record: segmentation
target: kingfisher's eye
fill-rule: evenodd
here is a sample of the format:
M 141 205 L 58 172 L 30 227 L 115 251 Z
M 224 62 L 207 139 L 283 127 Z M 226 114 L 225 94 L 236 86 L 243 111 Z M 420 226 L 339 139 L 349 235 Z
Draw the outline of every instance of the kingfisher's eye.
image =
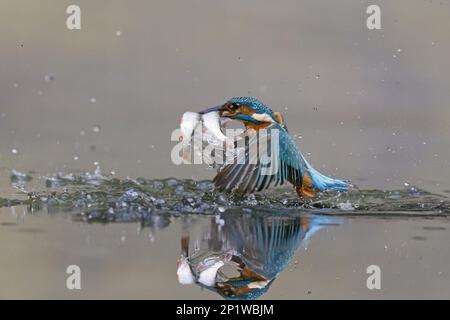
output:
M 233 111 L 237 110 L 240 106 L 238 103 L 232 103 L 229 107 L 229 109 Z

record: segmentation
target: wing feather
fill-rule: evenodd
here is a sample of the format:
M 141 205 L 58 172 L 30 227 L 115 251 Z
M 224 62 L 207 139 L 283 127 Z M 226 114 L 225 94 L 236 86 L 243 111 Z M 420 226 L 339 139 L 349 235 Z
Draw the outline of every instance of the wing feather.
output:
M 258 152 L 255 160 L 255 152 L 251 153 L 249 159 L 242 159 L 246 153 L 238 156 L 235 163 L 225 165 L 218 173 L 214 179 L 215 184 L 217 188 L 229 191 L 237 190 L 246 193 L 251 193 L 255 191 L 261 191 L 273 185 L 283 185 L 287 180 L 295 185 L 301 185 L 303 174 L 307 168 L 307 164 L 294 142 L 288 133 L 284 126 L 274 123 L 265 130 L 266 137 L 261 135 L 261 129 L 259 135 L 251 137 L 248 145 L 250 150 L 256 147 Z M 267 146 L 273 143 L 278 143 L 277 153 L 271 156 L 279 162 L 276 170 L 268 175 L 264 166 L 267 162 L 268 153 Z M 274 129 L 278 130 L 278 141 L 272 141 L 271 134 Z M 263 144 L 262 148 L 259 142 L 262 138 L 267 139 L 270 143 Z

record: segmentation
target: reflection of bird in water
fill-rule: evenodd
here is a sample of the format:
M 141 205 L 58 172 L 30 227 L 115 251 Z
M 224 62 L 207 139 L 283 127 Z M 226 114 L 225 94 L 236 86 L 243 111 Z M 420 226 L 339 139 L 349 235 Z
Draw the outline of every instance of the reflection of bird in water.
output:
M 186 230 L 183 234 L 181 243 L 182 255 L 178 262 L 178 268 L 177 273 L 179 282 L 183 284 L 197 284 L 217 292 L 226 298 L 255 299 L 266 292 L 274 280 L 287 266 L 295 254 L 299 246 L 303 243 L 325 223 L 330 218 L 316 217 L 302 217 L 278 216 L 261 214 L 255 215 L 243 215 L 239 213 L 228 212 L 221 217 L 224 221 L 224 226 L 217 225 L 213 217 L 210 224 L 204 233 L 199 248 L 189 256 L 189 236 Z
M 250 193 L 263 190 L 272 185 L 281 185 L 288 181 L 294 186 L 299 196 L 303 198 L 313 198 L 316 193 L 328 190 L 345 191 L 349 188 L 349 184 L 344 181 L 327 177 L 315 170 L 306 160 L 295 144 L 280 113 L 273 111 L 257 99 L 248 97 L 241 97 L 231 99 L 221 106 L 210 108 L 202 111 L 201 114 L 207 114 L 211 112 L 219 112 L 220 117 L 241 121 L 249 132 L 259 133 L 266 132 L 266 139 L 270 140 L 274 131 L 278 135 L 271 143 L 277 145 L 276 154 L 270 156 L 271 163 L 277 165 L 273 172 L 268 172 L 262 164 L 268 163 L 262 159 L 260 149 L 247 159 L 237 159 L 236 163 L 226 165 L 222 168 L 214 179 L 215 184 L 220 189 Z M 249 144 L 252 145 L 261 144 L 262 138 L 255 135 Z M 248 157 L 248 153 L 241 156 Z

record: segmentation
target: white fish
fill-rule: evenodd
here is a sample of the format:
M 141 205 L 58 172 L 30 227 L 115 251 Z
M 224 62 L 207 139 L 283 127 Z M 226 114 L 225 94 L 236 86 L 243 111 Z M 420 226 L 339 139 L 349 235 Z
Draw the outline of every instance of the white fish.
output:
M 191 269 L 187 259 L 187 258 L 183 256 L 178 260 L 177 265 L 177 272 L 178 282 L 183 285 L 189 284 L 193 284 L 195 281 L 194 276 Z
M 209 132 L 215 137 L 222 142 L 227 140 L 227 138 L 223 133 L 221 129 L 221 121 L 220 117 L 219 112 L 208 112 L 210 113 L 203 114 L 202 118 L 203 122 L 204 125 Z
M 214 286 L 216 282 L 216 279 L 217 273 L 222 266 L 224 266 L 224 262 L 220 260 L 216 262 L 211 266 L 200 272 L 199 279 L 198 277 L 198 282 L 206 286 Z
M 199 124 L 200 120 L 200 114 L 199 114 L 195 112 L 185 112 L 182 117 L 181 120 L 180 127 L 182 136 L 181 139 L 186 142 L 190 140 L 193 133 L 197 125 Z

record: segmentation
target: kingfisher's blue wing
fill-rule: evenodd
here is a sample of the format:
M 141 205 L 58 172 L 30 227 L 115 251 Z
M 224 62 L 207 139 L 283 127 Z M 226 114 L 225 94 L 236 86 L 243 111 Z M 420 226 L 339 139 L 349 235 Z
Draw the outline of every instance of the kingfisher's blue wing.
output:
M 221 169 L 214 179 L 217 188 L 229 191 L 251 192 L 260 191 L 267 188 L 272 185 L 281 185 L 288 181 L 295 185 L 301 185 L 303 173 L 307 169 L 307 164 L 297 148 L 294 142 L 284 127 L 276 123 L 265 129 L 260 129 L 259 134 L 250 137 L 246 152 L 238 156 L 234 163 L 226 165 Z
M 323 175 L 316 170 L 308 163 L 299 150 L 292 138 L 287 131 L 286 127 L 277 123 L 274 123 L 268 127 L 259 131 L 257 135 L 252 136 L 249 140 L 248 146 L 245 153 L 239 155 L 234 163 L 226 165 L 220 170 L 214 179 L 216 187 L 228 191 L 237 191 L 247 193 L 264 190 L 272 185 L 281 185 L 287 182 L 299 187 L 307 183 L 309 188 L 313 188 L 319 191 L 324 191 L 330 189 L 340 191 L 344 191 L 348 189 L 348 183 L 344 181 L 327 177 Z

